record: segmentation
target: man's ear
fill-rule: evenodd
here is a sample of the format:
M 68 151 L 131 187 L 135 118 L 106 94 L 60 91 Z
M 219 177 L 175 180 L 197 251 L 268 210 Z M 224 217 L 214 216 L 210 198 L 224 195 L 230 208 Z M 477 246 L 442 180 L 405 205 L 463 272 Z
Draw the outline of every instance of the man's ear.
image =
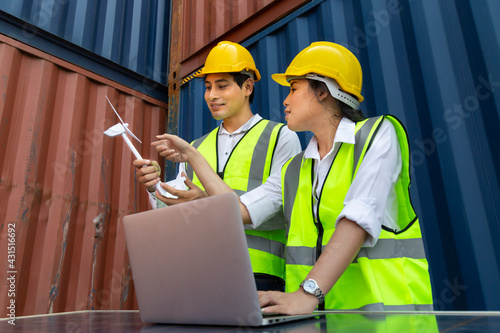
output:
M 250 96 L 253 91 L 254 87 L 254 82 L 253 80 L 249 78 L 243 83 L 243 87 L 246 96 Z

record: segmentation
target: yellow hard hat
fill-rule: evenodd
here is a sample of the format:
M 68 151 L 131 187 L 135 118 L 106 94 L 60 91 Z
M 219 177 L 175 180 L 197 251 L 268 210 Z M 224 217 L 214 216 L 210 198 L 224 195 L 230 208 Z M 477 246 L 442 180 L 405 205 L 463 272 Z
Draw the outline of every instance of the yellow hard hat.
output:
M 362 102 L 364 98 L 361 94 L 362 82 L 362 70 L 358 59 L 346 48 L 336 43 L 324 42 L 315 42 L 297 54 L 288 67 L 285 73 L 273 74 L 272 78 L 281 85 L 289 86 L 288 78 L 293 77 L 300 77 L 312 73 L 318 74 L 335 80 L 343 91 L 347 92 L 356 96 L 359 102 Z
M 199 72 L 194 75 L 196 77 L 202 77 L 208 74 L 219 73 L 249 72 L 248 74 L 255 73 L 251 75 L 254 79 L 254 81 L 258 81 L 261 77 L 259 72 L 257 69 L 253 58 L 248 50 L 239 44 L 227 41 L 220 42 L 211 50 L 206 59 L 204 67 Z

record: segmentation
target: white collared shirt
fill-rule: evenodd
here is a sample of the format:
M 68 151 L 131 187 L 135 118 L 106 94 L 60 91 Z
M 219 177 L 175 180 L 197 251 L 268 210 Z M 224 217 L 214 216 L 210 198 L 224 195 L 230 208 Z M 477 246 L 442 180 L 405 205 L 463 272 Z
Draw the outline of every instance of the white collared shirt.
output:
M 355 222 L 370 234 L 362 246 L 375 246 L 383 225 L 395 229 L 397 218 L 396 195 L 394 185 L 398 179 L 402 165 L 399 144 L 394 127 L 389 121 L 384 121 L 381 126 L 368 152 L 365 156 L 351 185 L 344 200 L 344 208 L 336 220 L 336 224 L 344 217 Z M 241 197 L 241 201 L 248 209 L 254 228 L 256 228 L 265 221 L 282 209 L 281 172 L 271 175 L 263 185 Z M 333 149 L 342 142 L 349 143 L 355 143 L 355 123 L 343 117 L 337 129 L 332 149 L 321 161 L 315 136 L 312 138 L 304 152 L 304 158 L 311 158 L 315 160 L 314 167 L 315 180 L 313 190 L 316 186 L 316 193 L 320 193 L 329 169 L 334 157 L 332 153 Z M 314 210 L 317 211 L 317 200 L 315 200 Z
M 257 123 L 263 119 L 259 114 L 254 114 L 247 122 L 234 132 L 230 133 L 225 129 L 222 122 L 219 127 L 218 136 L 218 165 L 219 173 L 223 171 L 225 166 L 232 151 L 241 138 Z M 300 141 L 296 133 L 288 129 L 288 127 L 284 126 L 280 133 L 280 135 L 275 149 L 271 166 L 271 174 L 281 170 L 282 165 L 292 157 L 302 151 Z M 153 209 L 157 209 L 157 199 L 154 193 L 147 192 L 149 193 L 149 199 Z M 179 172 L 177 177 L 180 177 L 182 172 L 185 172 L 185 163 L 181 163 L 179 166 Z M 277 227 L 267 226 L 264 229 L 274 229 Z M 159 204 L 164 205 L 161 201 Z

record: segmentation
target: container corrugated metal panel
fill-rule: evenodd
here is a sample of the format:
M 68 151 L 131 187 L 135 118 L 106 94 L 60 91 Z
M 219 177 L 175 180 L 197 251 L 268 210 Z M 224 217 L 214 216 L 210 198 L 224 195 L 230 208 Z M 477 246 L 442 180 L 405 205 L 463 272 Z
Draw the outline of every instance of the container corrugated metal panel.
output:
M 211 1 L 201 0 L 183 0 L 184 22 L 183 34 L 186 39 L 182 51 L 183 58 L 187 58 L 215 40 L 265 7 L 278 0 L 265 0 L 237 1 L 215 0 Z
M 180 49 L 182 65 L 180 69 L 181 76 L 186 76 L 202 65 L 211 48 L 220 40 L 241 41 L 275 22 L 288 13 L 312 0 L 264 0 L 234 1 L 216 0 L 212 1 L 196 0 L 182 1 L 182 34 L 178 36 L 173 35 L 173 40 L 179 38 L 183 41 Z
M 0 93 L 2 97 L 0 105 L 0 256 L 0 280 L 4 281 L 0 289 L 0 317 L 6 316 L 11 299 L 15 299 L 15 316 L 88 309 L 131 309 L 137 307 L 121 222 L 124 215 L 148 209 L 149 201 L 142 185 L 136 181 L 134 168 L 131 163 L 135 159 L 121 137 L 111 138 L 103 135 L 103 131 L 119 121 L 104 97 L 109 97 L 124 120 L 143 143 L 133 142 L 143 157 L 157 157 L 157 152 L 149 146 L 155 134 L 164 132 L 167 105 L 135 91 L 6 37 L 0 35 Z M 15 257 L 8 257 L 7 248 L 11 231 L 15 234 Z M 6 280 L 11 271 L 15 271 L 15 295 L 10 295 Z
M 313 41 L 324 40 L 336 42 L 348 47 L 360 60 L 364 72 L 363 109 L 368 116 L 390 113 L 397 116 L 407 126 L 412 152 L 412 197 L 423 226 L 430 264 L 436 310 L 500 310 L 500 182 L 500 65 L 500 21 L 496 17 L 500 10 L 500 2 L 495 0 L 475 1 L 366 0 L 361 1 L 317 0 L 306 5 L 243 43 L 252 53 L 263 78 L 256 86 L 257 92 L 252 110 L 275 121 L 284 121 L 282 103 L 288 91 L 271 80 L 270 74 L 284 71 L 295 55 Z M 181 87 L 181 102 L 179 134 L 189 140 L 199 137 L 215 125 L 203 101 L 203 84 L 200 79 L 194 79 Z M 303 146 L 312 134 L 300 133 Z
M 0 4 L 0 9 L 29 23 L 97 54 L 160 83 L 165 84 L 167 80 L 168 58 L 168 30 L 170 6 L 170 1 L 162 0 L 121 1 L 113 0 L 80 0 L 76 1 L 60 0 L 2 0 Z

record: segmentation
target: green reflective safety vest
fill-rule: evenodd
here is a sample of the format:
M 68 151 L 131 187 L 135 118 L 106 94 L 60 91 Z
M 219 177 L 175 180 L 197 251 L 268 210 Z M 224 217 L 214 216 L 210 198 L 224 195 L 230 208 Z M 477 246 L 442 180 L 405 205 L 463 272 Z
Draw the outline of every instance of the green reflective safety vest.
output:
M 231 153 L 223 170 L 219 175 L 224 181 L 229 186 L 240 196 L 264 183 L 270 174 L 274 150 L 277 144 L 280 132 L 284 125 L 282 124 L 262 119 L 244 134 Z M 284 228 L 270 231 L 245 230 L 246 236 L 253 272 L 272 275 L 284 279 L 285 254 L 284 256 L 285 232 Z M 218 127 L 211 132 L 192 143 L 208 162 L 214 171 L 219 170 L 218 163 Z M 198 186 L 204 188 L 190 165 L 186 165 L 187 176 Z M 276 218 L 283 220 L 283 215 L 279 214 Z
M 318 219 L 313 216 L 312 184 L 314 179 L 312 159 L 302 159 L 303 152 L 284 164 L 282 171 L 282 189 L 284 213 L 287 224 L 286 265 L 286 291 L 291 292 L 296 290 L 312 268 L 335 230 L 335 221 L 344 207 L 344 199 L 362 161 L 384 119 L 394 124 L 401 150 L 402 162 L 402 170 L 395 187 L 398 201 L 398 230 L 392 230 L 384 226 L 376 245 L 372 248 L 362 247 L 357 256 L 327 295 L 324 304 L 326 309 L 360 309 L 369 311 L 410 310 L 432 310 L 432 294 L 427 262 L 418 219 L 413 209 L 409 195 L 410 178 L 409 167 L 409 147 L 406 133 L 402 124 L 394 116 L 383 116 L 364 120 L 356 124 L 356 144 L 335 144 L 334 161 L 331 166 L 319 197 Z

